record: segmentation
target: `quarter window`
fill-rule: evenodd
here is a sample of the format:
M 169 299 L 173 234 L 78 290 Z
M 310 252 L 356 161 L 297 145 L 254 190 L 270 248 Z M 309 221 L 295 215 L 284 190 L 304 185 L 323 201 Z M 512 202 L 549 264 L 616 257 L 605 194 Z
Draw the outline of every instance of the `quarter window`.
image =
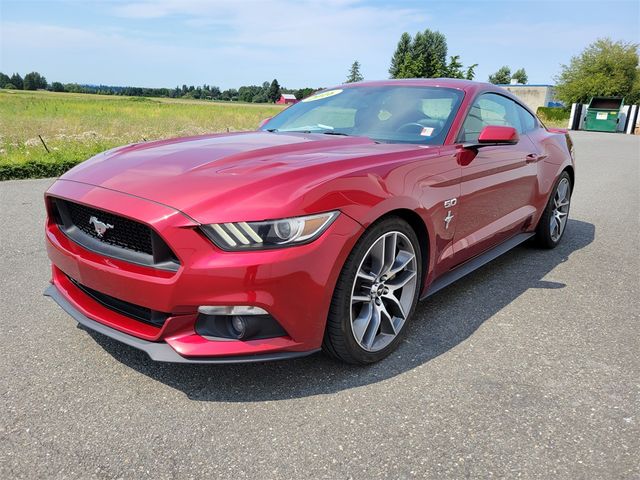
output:
M 538 123 L 535 117 L 531 114 L 525 109 L 518 105 L 517 104 L 517 108 L 520 113 L 522 127 L 524 133 L 532 131 L 538 127 Z

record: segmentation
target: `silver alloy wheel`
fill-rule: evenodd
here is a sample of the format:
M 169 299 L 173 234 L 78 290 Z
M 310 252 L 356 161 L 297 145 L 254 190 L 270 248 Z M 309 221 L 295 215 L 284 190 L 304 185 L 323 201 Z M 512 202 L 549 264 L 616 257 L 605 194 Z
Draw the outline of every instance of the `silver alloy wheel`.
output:
M 553 242 L 558 242 L 564 231 L 568 217 L 570 202 L 570 197 L 571 193 L 569 180 L 566 178 L 562 178 L 557 187 L 553 201 L 553 208 L 550 220 L 550 235 Z
M 416 294 L 417 270 L 417 261 L 414 247 L 406 235 L 396 230 L 384 234 L 376 240 L 366 253 L 358 268 L 351 293 L 350 323 L 354 337 L 359 346 L 370 352 L 377 352 L 386 347 L 400 332 L 409 314 Z

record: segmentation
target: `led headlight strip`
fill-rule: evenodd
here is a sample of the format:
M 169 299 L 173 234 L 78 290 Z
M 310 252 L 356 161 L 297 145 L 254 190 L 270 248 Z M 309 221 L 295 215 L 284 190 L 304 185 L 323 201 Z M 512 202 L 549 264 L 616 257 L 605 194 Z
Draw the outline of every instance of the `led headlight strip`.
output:
M 202 225 L 201 229 L 213 243 L 221 249 L 235 251 L 243 250 L 276 248 L 307 243 L 316 239 L 325 231 L 338 216 L 339 211 L 332 211 L 313 215 L 266 221 L 250 222 L 239 222 Z

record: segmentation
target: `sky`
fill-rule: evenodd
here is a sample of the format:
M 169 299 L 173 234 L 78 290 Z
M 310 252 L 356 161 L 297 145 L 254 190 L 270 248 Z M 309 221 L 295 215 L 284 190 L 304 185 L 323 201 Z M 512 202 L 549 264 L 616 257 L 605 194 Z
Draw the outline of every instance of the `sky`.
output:
M 0 0 L 0 71 L 5 73 L 38 71 L 51 81 L 130 86 L 165 87 L 208 84 L 227 89 L 276 79 L 287 88 L 326 87 L 344 82 L 353 60 L 359 60 L 365 80 L 387 79 L 389 62 L 401 34 L 406 31 L 412 34 L 427 28 L 442 32 L 447 38 L 450 55 L 460 55 L 463 65 L 477 63 L 476 80 L 484 81 L 503 64 L 514 70 L 525 67 L 531 84 L 549 84 L 571 57 L 599 37 L 640 43 L 640 2 L 636 0 L 504 0 L 500 1 L 458 0 L 158 0 L 37 0 Z

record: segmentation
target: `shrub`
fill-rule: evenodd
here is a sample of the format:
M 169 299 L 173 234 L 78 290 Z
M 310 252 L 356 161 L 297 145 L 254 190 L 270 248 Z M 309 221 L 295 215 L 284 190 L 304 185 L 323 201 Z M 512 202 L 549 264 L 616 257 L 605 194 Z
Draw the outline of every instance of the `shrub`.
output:
M 39 160 L 29 160 L 22 163 L 0 163 L 0 181 L 4 180 L 15 179 L 40 178 L 57 177 L 81 162 L 81 160 L 59 160 L 55 161 Z
M 570 115 L 570 110 L 563 107 L 539 107 L 537 110 L 537 114 L 546 118 L 550 120 L 555 120 L 559 121 L 564 120 L 568 120 Z
M 566 127 L 570 116 L 570 110 L 566 108 L 562 107 L 539 107 L 536 112 L 541 121 L 549 126 L 560 127 Z

